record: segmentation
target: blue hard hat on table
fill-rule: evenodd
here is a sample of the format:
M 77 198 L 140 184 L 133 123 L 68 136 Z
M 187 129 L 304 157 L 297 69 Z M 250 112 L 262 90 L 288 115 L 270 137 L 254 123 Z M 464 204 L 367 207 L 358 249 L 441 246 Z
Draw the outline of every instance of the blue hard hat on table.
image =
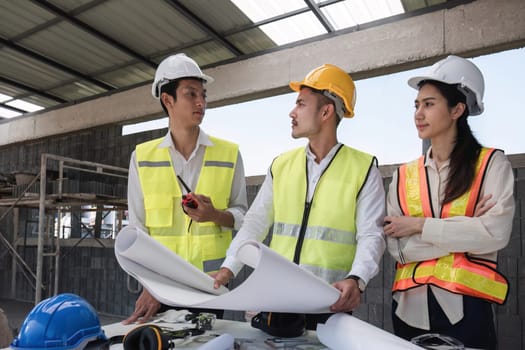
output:
M 51 350 L 78 350 L 85 349 L 89 343 L 96 342 L 107 342 L 107 339 L 101 327 L 98 316 L 94 308 L 84 299 L 77 295 L 68 293 L 64 293 L 44 300 L 34 307 L 23 322 L 21 329 L 17 337 L 11 343 L 11 349 L 38 350 L 42 349 Z

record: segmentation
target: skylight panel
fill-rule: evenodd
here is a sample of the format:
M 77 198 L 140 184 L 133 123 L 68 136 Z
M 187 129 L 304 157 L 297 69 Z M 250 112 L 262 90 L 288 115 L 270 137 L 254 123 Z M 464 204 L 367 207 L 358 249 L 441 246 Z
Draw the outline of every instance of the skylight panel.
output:
M 8 100 L 11 100 L 12 98 L 13 97 L 0 93 L 0 103 L 4 102 Z
M 266 33 L 277 45 L 282 45 L 293 42 L 313 37 L 327 33 L 326 29 L 322 25 L 317 19 L 313 13 L 307 12 L 278 21 L 261 26 L 260 29 Z
M 288 0 L 284 1 L 280 0 L 267 0 L 263 1 L 257 0 L 231 0 L 247 17 L 254 22 L 258 22 L 266 19 L 284 14 L 305 7 L 304 1 L 300 0 Z
M 327 32 L 311 11 L 304 13 L 260 26 L 259 28 L 278 45 L 282 45 L 323 34 Z M 289 13 L 296 10 L 306 8 L 306 3 L 302 0 L 289 0 L 285 1 L 279 0 L 268 0 L 264 1 L 254 0 L 231 0 L 251 21 L 255 23 L 274 17 Z
M 374 1 L 366 1 L 366 4 L 369 8 L 372 15 L 372 20 L 375 20 L 388 17 L 399 14 L 404 13 L 404 9 L 400 0 L 378 0 Z
M 6 103 L 6 105 L 29 112 L 33 112 L 44 109 L 43 108 L 43 107 L 21 100 L 17 99 Z
M 21 115 L 22 114 L 17 112 L 1 107 L 0 108 L 0 118 L 13 118 Z
M 403 13 L 403 7 L 400 0 L 375 0 L 371 1 L 361 0 L 349 0 L 336 2 L 330 5 L 322 6 L 327 1 L 319 0 L 315 1 L 332 26 L 337 30 L 346 28 Z M 310 9 L 306 12 L 260 26 L 259 28 L 278 45 L 282 45 L 328 33 L 326 29 Z M 231 0 L 252 22 L 257 23 L 274 17 L 288 14 L 294 11 L 308 8 L 303 0 L 268 0 L 264 1 L 256 0 Z
M 336 30 L 342 29 L 365 23 L 399 14 L 404 12 L 401 2 L 398 0 L 376 0 L 372 1 L 358 0 L 349 0 L 322 7 L 321 10 L 330 21 Z

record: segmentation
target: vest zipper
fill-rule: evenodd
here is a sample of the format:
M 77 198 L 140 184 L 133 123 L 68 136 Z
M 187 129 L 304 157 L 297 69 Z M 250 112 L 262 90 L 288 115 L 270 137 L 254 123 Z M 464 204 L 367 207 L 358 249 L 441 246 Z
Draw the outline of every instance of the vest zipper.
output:
M 309 183 L 309 178 L 307 161 L 305 157 L 306 182 L 306 195 L 305 207 L 304 211 L 300 230 L 294 254 L 294 263 L 299 264 L 302 247 L 304 241 L 304 237 L 306 232 L 308 220 L 313 200 L 317 191 L 317 187 L 321 181 L 322 177 L 332 163 L 343 146 L 343 144 L 341 144 L 328 164 L 321 174 L 318 182 L 314 189 L 314 193 L 310 201 L 308 201 Z
M 306 202 L 302 220 L 301 227 L 299 234 L 298 240 L 296 246 L 294 256 L 294 263 L 299 264 L 302 247 L 304 240 L 304 238 L 306 231 L 308 219 L 310 212 L 311 206 L 311 202 Z

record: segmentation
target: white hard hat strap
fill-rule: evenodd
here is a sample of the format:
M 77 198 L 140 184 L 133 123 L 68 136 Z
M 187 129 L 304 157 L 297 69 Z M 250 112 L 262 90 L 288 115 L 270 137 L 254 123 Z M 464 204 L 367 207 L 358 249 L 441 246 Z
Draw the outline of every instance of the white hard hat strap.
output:
M 166 79 L 168 78 L 163 78 L 158 82 L 156 87 L 157 91 L 157 95 L 159 98 L 161 94 L 161 90 L 164 85 L 168 84 L 174 80 Z
M 457 89 L 466 97 L 466 104 L 469 110 L 469 114 L 474 113 L 478 112 L 476 111 L 482 106 L 478 106 L 478 100 L 476 95 L 474 91 L 469 88 L 469 87 L 462 83 L 457 85 Z

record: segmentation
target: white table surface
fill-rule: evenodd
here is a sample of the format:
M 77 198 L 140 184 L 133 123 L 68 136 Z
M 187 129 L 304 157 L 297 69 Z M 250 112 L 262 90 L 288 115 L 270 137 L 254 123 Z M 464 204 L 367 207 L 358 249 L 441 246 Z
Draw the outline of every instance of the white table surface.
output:
M 193 337 L 181 344 L 176 344 L 176 349 L 198 349 L 204 342 L 209 340 L 211 335 L 229 334 L 233 336 L 240 345 L 239 350 L 262 350 L 275 349 L 275 347 L 265 344 L 265 340 L 273 337 L 259 330 L 252 327 L 249 322 L 244 322 L 225 320 L 216 320 L 213 326 L 213 329 L 200 336 Z M 305 335 L 295 338 L 289 338 L 289 340 L 299 340 L 297 343 L 285 342 L 277 349 L 287 349 L 316 350 L 327 349 L 318 340 L 315 331 L 306 331 Z M 123 325 L 121 322 L 102 326 L 108 338 L 119 335 L 123 335 L 139 325 Z M 172 329 L 177 330 L 184 328 L 192 328 L 191 324 L 170 323 L 156 322 L 155 325 Z M 122 344 L 116 344 L 111 346 L 111 350 L 123 349 Z
M 269 350 L 273 349 L 290 350 L 330 350 L 320 342 L 315 331 L 306 331 L 304 335 L 296 338 L 287 338 L 291 341 L 298 340 L 300 341 L 295 343 L 289 342 L 282 342 L 279 347 L 273 347 L 265 343 L 265 340 L 273 337 L 259 330 L 252 327 L 249 322 L 244 322 L 225 320 L 216 320 L 212 330 L 207 331 L 202 335 L 189 338 L 185 340 L 177 340 L 175 350 L 182 350 L 197 349 L 202 346 L 208 341 L 221 334 L 229 334 L 236 339 L 236 343 L 241 344 L 234 350 Z M 127 325 L 117 322 L 118 323 L 109 324 L 102 327 L 108 339 L 114 336 L 124 335 L 131 330 L 141 325 L 135 324 Z M 193 328 L 192 324 L 156 322 L 148 323 L 174 330 L 179 330 L 185 328 Z M 113 344 L 110 349 L 113 350 L 123 350 L 122 344 Z M 447 349 L 447 347 L 442 347 L 438 349 Z M 377 349 L 372 346 L 370 350 Z M 3 350 L 9 350 L 9 348 L 4 348 Z M 464 349 L 469 350 L 469 348 Z

